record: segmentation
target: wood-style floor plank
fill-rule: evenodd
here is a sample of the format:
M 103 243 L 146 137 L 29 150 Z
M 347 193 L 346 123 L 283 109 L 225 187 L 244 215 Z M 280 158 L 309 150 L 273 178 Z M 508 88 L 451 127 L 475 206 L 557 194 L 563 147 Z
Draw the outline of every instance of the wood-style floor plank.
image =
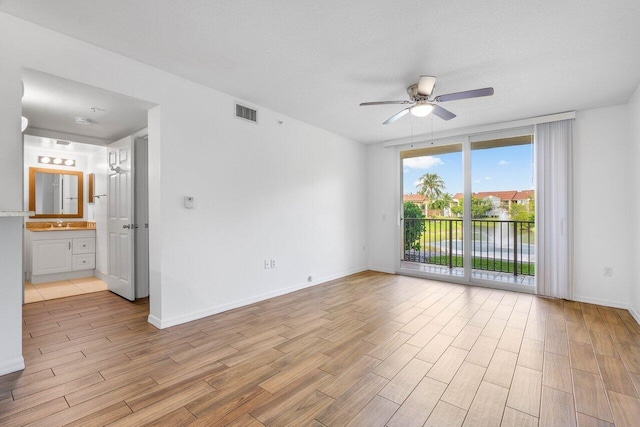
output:
M 347 425 L 414 426 L 635 426 L 640 418 L 640 327 L 627 311 L 594 305 L 373 272 L 364 272 L 160 331 L 147 323 L 148 301 L 127 302 L 108 291 L 34 303 L 23 306 L 24 371 L 0 377 L 0 425 L 63 426 L 141 425 L 238 426 L 343 426 Z

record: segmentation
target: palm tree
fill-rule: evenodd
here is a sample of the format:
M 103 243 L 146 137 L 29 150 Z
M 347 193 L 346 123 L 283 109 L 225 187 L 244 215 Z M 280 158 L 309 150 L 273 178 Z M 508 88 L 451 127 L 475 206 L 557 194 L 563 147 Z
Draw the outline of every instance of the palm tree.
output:
M 438 174 L 434 173 L 426 173 L 419 178 L 417 187 L 419 188 L 419 194 L 423 195 L 426 199 L 427 213 L 428 217 L 428 208 L 431 201 L 439 198 L 442 194 L 446 187 L 444 182 Z

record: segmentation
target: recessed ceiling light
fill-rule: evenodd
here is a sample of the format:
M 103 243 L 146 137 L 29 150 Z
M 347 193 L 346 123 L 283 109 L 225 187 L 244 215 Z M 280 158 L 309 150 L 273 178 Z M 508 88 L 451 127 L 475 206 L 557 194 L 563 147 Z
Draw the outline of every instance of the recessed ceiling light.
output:
M 75 117 L 75 122 L 76 124 L 85 125 L 90 125 L 94 122 L 93 121 L 87 118 L 78 116 L 79 117 Z

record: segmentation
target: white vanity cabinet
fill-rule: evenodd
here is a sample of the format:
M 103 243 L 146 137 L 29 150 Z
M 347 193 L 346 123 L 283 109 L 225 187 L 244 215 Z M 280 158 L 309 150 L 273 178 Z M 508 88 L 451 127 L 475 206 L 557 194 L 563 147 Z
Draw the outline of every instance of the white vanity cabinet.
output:
M 36 284 L 45 282 L 63 280 L 93 276 L 95 267 L 95 230 L 68 230 L 40 231 L 31 231 L 27 233 L 27 252 L 29 259 L 27 263 L 28 268 L 27 275 L 31 282 Z

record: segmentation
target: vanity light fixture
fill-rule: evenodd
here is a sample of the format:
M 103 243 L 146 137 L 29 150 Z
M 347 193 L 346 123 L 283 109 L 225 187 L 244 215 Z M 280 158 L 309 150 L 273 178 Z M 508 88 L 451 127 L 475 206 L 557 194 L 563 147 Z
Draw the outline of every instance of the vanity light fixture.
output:
M 76 161 L 73 159 L 65 159 L 56 157 L 54 158 L 47 156 L 38 156 L 38 163 L 47 164 L 54 163 L 52 164 L 58 165 L 73 166 L 71 167 L 76 166 Z

